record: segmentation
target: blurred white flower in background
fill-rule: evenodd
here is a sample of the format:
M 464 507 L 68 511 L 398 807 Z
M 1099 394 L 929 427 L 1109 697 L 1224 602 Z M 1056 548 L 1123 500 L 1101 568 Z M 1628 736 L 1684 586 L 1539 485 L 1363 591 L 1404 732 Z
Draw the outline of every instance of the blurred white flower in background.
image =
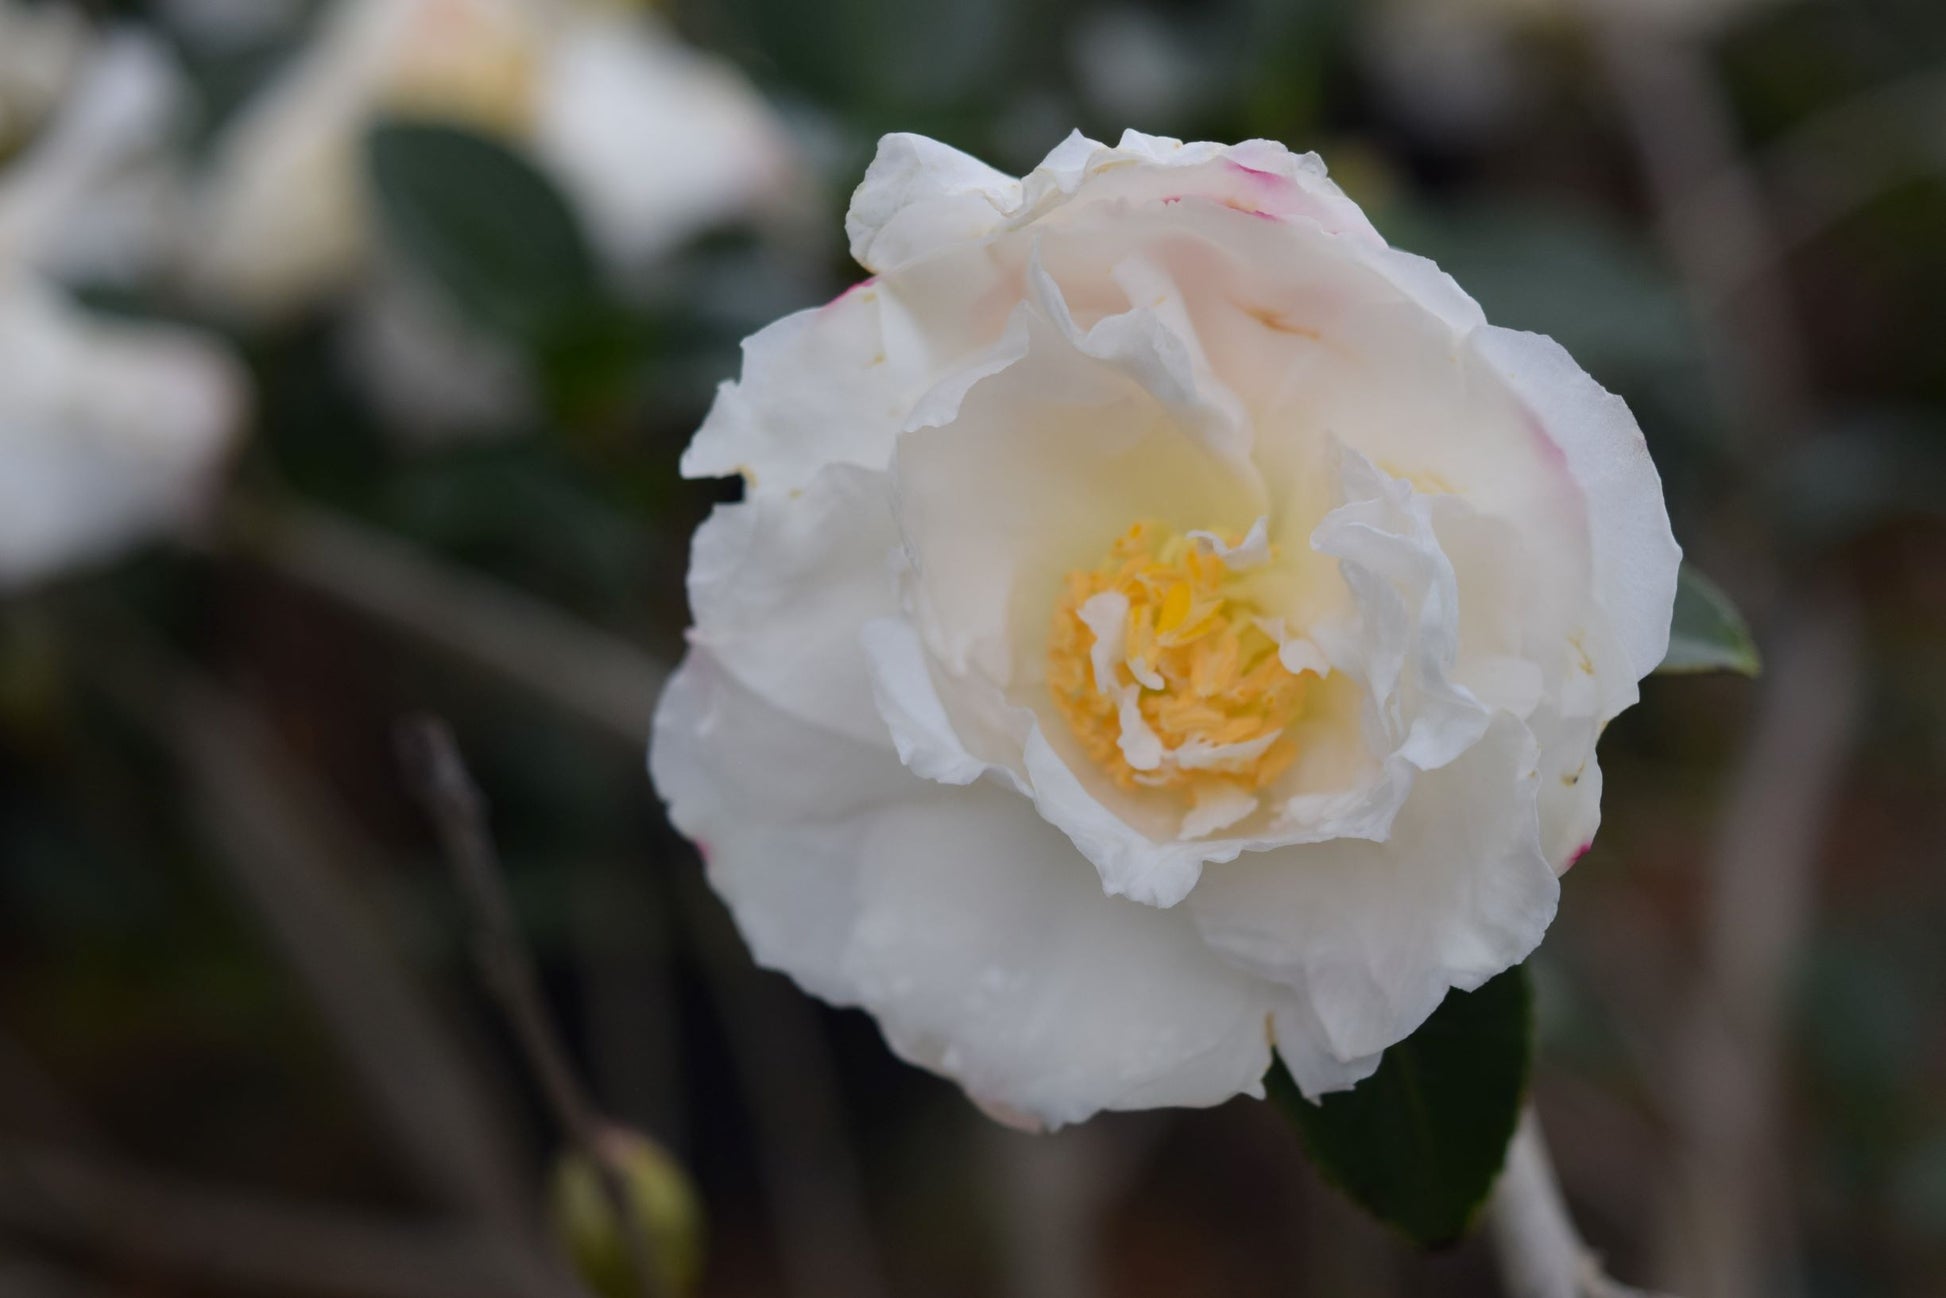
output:
M 525 426 L 537 415 L 536 385 L 532 367 L 518 349 L 474 324 L 439 289 L 408 268 L 387 266 L 355 300 L 342 339 L 342 356 L 357 377 L 363 393 L 407 442 L 427 449 L 461 437 L 505 434 Z
M 788 204 L 795 170 L 782 125 L 736 69 L 681 44 L 650 14 L 584 0 L 341 0 L 324 17 L 310 45 L 231 123 L 219 141 L 202 202 L 202 233 L 191 260 L 191 281 L 211 299 L 253 316 L 285 315 L 340 289 L 370 266 L 374 215 L 363 186 L 362 149 L 367 128 L 386 115 L 453 122 L 528 147 L 578 208 L 600 253 L 625 276 L 707 224 Z
M 76 10 L 56 5 L 30 5 L 17 0 L 0 0 L 0 160 L 19 149 L 33 134 L 50 108 L 58 101 L 86 49 L 87 23 Z
M 103 210 L 126 166 L 153 149 L 175 102 L 175 73 L 158 47 L 129 33 L 91 42 L 40 133 L 0 174 L 0 590 L 18 588 L 194 521 L 208 504 L 245 408 L 245 379 L 230 353 L 191 329 L 96 316 L 70 301 L 50 273 L 77 258 L 74 234 Z M 96 254 L 116 251 L 97 242 Z

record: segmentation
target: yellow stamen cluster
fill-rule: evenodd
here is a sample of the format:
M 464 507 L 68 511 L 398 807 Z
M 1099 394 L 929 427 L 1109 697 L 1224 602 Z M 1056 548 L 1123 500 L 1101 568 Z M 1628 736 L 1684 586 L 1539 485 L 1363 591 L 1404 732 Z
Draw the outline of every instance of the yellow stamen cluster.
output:
M 1107 564 L 1070 573 L 1054 615 L 1047 666 L 1052 698 L 1089 758 L 1124 787 L 1180 788 L 1192 791 L 1210 782 L 1230 783 L 1246 791 L 1259 790 L 1288 768 L 1298 751 L 1286 732 L 1303 704 L 1304 680 L 1281 665 L 1274 640 L 1255 623 L 1259 610 L 1221 557 L 1192 540 L 1151 523 L 1138 523 L 1114 543 Z M 1121 692 L 1137 685 L 1139 712 L 1166 750 L 1261 743 L 1274 734 L 1262 751 L 1207 766 L 1181 765 L 1166 759 L 1153 771 L 1133 768 L 1121 748 Z M 1116 693 L 1101 691 L 1091 658 L 1097 638 L 1081 616 L 1082 606 L 1097 595 L 1113 592 L 1128 600 L 1124 657 L 1114 665 Z

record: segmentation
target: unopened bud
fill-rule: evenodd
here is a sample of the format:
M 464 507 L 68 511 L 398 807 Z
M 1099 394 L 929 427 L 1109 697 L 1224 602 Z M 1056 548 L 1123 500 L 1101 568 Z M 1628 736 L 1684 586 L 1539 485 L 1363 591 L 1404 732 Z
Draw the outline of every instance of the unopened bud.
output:
M 601 1135 L 602 1156 L 620 1173 L 621 1187 L 659 1281 L 658 1291 L 670 1298 L 680 1298 L 694 1291 L 703 1260 L 703 1220 L 699 1201 L 685 1169 L 659 1145 L 634 1131 L 611 1127 Z M 602 1298 L 637 1298 L 643 1292 L 632 1266 L 633 1249 L 614 1212 L 601 1170 L 580 1150 L 568 1150 L 557 1159 L 550 1187 L 550 1217 L 557 1237 L 584 1283 Z

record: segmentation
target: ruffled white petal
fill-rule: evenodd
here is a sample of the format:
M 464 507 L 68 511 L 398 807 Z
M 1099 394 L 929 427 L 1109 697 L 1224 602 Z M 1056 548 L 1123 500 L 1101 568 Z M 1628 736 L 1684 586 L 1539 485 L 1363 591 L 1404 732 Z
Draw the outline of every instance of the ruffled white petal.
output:
M 954 1077 L 989 1107 L 1025 1114 L 1050 1127 L 1081 1120 L 1100 1110 L 1216 1104 L 1238 1093 L 1257 1095 L 1269 1058 L 1266 991 L 1210 953 L 1185 917 L 1103 895 L 1093 870 L 1017 796 L 982 783 L 930 802 L 914 801 L 884 808 L 860 849 L 861 912 L 845 962 L 846 971 L 896 1049 L 907 1058 Z
M 974 241 L 997 229 L 1004 215 L 1020 204 L 1021 182 L 958 150 L 923 136 L 896 132 L 880 138 L 877 153 L 853 196 L 845 224 L 853 258 L 868 270 L 880 273 L 946 247 Z
M 837 463 L 882 470 L 889 462 L 897 435 L 932 378 L 930 358 L 895 297 L 869 280 L 824 306 L 789 315 L 744 340 L 742 377 L 722 385 L 710 412 L 681 460 L 681 472 L 688 477 L 743 475 L 756 493 L 788 492 L 803 487 L 824 465 Z
M 860 852 L 874 807 L 931 788 L 903 768 L 889 748 L 858 743 L 789 716 L 743 687 L 705 650 L 692 650 L 670 680 L 656 711 L 650 754 L 650 774 L 676 828 L 698 844 L 714 888 L 723 897 L 759 964 L 786 972 L 814 994 L 841 1006 L 859 1002 L 841 962 L 859 909 L 855 886 Z
M 1623 401 L 1599 386 L 1552 338 L 1487 326 L 1468 340 L 1524 403 L 1545 445 L 1540 453 L 1558 453 L 1583 496 L 1592 548 L 1594 603 L 1606 614 L 1621 649 L 1629 678 L 1604 689 L 1604 719 L 1635 700 L 1634 683 L 1658 666 L 1666 650 L 1681 551 L 1672 534 L 1658 475 L 1640 429 Z
M 833 1003 L 868 1008 L 902 1056 L 955 1079 L 985 1105 L 1050 1127 L 1081 1120 L 1103 1109 L 1216 1104 L 1238 1093 L 1256 1094 L 1269 1060 L 1269 991 L 1215 957 L 1185 918 L 1103 896 L 1092 869 L 1016 795 L 989 783 L 957 790 L 919 780 L 885 751 L 834 737 L 763 704 L 699 649 L 677 671 L 658 710 L 650 769 L 674 823 L 704 851 L 711 882 L 725 898 L 756 958 Z
M 924 649 L 916 632 L 903 619 L 885 618 L 866 623 L 860 634 L 861 646 L 871 669 L 871 678 L 878 711 L 890 734 L 901 761 L 916 775 L 950 785 L 967 785 L 989 771 L 990 764 L 973 755 L 958 735 L 932 680 Z
M 1073 133 L 1022 181 L 1008 177 L 956 150 L 916 135 L 888 135 L 881 140 L 878 154 L 853 199 L 846 226 L 855 258 L 869 269 L 885 272 L 948 248 L 1041 220 L 1063 205 L 1097 200 L 1166 202 L 1192 195 L 1229 203 L 1241 211 L 1282 219 L 1304 219 L 1331 233 L 1370 245 L 1383 246 L 1366 217 L 1329 179 L 1317 155 L 1296 155 L 1273 141 L 1253 140 L 1234 146 L 1183 142 L 1128 130 L 1114 148 Z
M 1186 904 L 1208 941 L 1241 967 L 1288 988 L 1309 1006 L 1316 1024 L 1299 1014 L 1279 1015 L 1278 1032 L 1291 1031 L 1290 1053 L 1359 1064 L 1407 1035 L 1430 1014 L 1450 987 L 1471 989 L 1527 956 L 1552 920 L 1559 891 L 1554 871 L 1541 849 L 1536 803 L 1539 778 L 1536 746 L 1523 725 L 1503 715 L 1476 746 L 1447 767 L 1421 775 L 1385 843 L 1341 840 L 1252 854 L 1210 868 Z
M 867 743 L 886 744 L 859 635 L 867 621 L 897 612 L 890 562 L 898 543 L 885 474 L 839 464 L 822 469 L 799 493 L 755 495 L 741 503 L 719 505 L 693 538 L 688 585 L 695 626 L 690 637 L 750 689 L 781 710 L 833 732 Z
M 1343 504 L 1326 516 L 1312 535 L 1312 548 L 1337 558 L 1358 612 L 1358 627 L 1332 654 L 1333 666 L 1364 682 L 1372 705 L 1371 722 L 1391 751 L 1421 770 L 1443 766 L 1475 743 L 1486 730 L 1489 714 L 1474 696 L 1451 679 L 1459 649 L 1460 593 L 1455 573 L 1434 532 L 1429 504 L 1408 483 L 1388 478 L 1356 451 L 1340 446 L 1338 458 Z

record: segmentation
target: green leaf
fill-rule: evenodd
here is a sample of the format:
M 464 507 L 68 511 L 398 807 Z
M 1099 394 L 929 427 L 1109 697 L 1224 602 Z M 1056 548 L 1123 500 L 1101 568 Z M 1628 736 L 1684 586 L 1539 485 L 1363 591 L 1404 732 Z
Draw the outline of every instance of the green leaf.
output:
M 1424 1247 L 1445 1244 L 1464 1234 L 1500 1171 L 1525 1096 L 1531 1053 L 1531 993 L 1525 967 L 1517 965 L 1470 993 L 1453 991 L 1413 1036 L 1387 1050 L 1376 1073 L 1350 1091 L 1330 1094 L 1315 1103 L 1305 1100 L 1279 1059 L 1265 1080 L 1271 1098 L 1292 1122 L 1321 1173 L 1356 1202 Z
M 1752 677 L 1761 673 L 1761 656 L 1742 616 L 1722 589 L 1685 561 L 1680 569 L 1670 640 L 1665 658 L 1656 670 L 1661 673 L 1698 673 L 1725 669 Z
M 459 307 L 482 325 L 522 343 L 548 344 L 582 314 L 601 308 L 602 296 L 595 262 L 573 210 L 550 181 L 517 153 L 480 135 L 448 125 L 394 121 L 376 125 L 366 141 L 369 172 L 385 234 L 410 261 L 449 293 Z

